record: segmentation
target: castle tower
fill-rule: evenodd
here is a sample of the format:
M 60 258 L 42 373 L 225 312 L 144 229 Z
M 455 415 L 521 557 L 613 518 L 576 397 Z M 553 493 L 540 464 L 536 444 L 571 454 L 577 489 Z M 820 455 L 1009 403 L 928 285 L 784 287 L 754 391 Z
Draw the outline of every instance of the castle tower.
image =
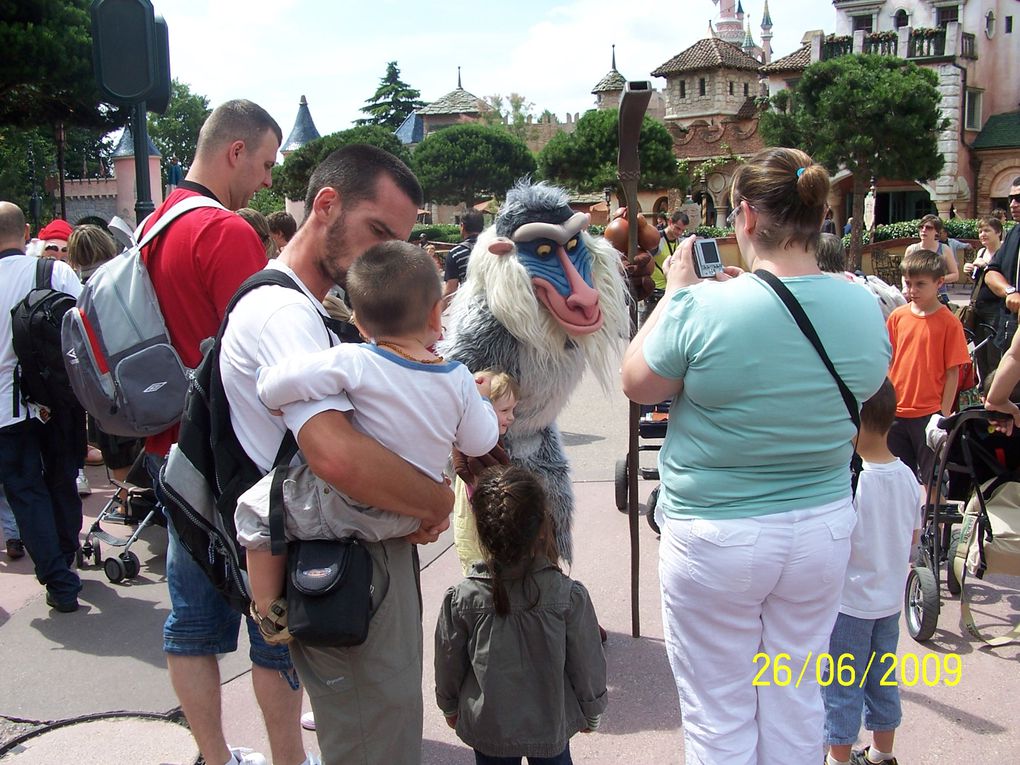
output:
M 306 97 L 302 94 L 299 104 L 299 108 L 292 131 L 281 147 L 280 152 L 285 158 L 308 142 L 321 137 L 311 116 Z
M 772 30 L 773 26 L 768 5 L 768 0 L 765 1 L 761 26 L 761 31 L 763 58 L 763 63 L 766 64 L 770 63 L 772 58 L 772 51 L 771 40 L 773 36 Z
M 713 0 L 719 7 L 719 16 L 715 24 L 715 31 L 718 38 L 738 46 L 742 45 L 745 36 L 744 27 L 742 22 L 743 14 L 742 5 L 738 15 L 737 4 L 736 0 Z
M 627 79 L 617 70 L 615 56 L 615 45 L 612 45 L 612 61 L 610 71 L 596 84 L 591 92 L 595 95 L 597 109 L 602 110 L 619 107 L 620 101 Z

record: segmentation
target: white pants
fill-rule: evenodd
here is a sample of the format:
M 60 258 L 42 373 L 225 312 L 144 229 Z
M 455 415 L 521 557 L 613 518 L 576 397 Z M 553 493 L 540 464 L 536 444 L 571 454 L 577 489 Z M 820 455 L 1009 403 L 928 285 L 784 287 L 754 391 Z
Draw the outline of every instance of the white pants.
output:
M 668 656 L 679 691 L 687 765 L 817 765 L 823 754 L 824 708 L 814 670 L 817 654 L 826 651 L 838 609 L 856 514 L 849 499 L 819 507 L 745 519 L 719 520 L 666 520 L 661 539 L 659 571 L 662 590 L 664 633 Z M 761 652 L 773 663 L 779 653 L 789 654 L 792 681 L 776 683 L 772 665 L 758 680 L 772 685 L 755 685 L 755 678 L 765 659 L 754 657 Z M 809 651 L 813 657 L 798 686 L 793 687 Z

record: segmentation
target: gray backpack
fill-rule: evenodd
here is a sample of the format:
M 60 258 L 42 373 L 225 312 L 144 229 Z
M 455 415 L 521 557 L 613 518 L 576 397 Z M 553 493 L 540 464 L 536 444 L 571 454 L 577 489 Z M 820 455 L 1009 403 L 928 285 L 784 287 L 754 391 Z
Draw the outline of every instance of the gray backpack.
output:
M 204 196 L 193 196 L 183 200 L 166 211 L 141 240 L 101 267 L 89 278 L 78 299 L 76 307 L 65 314 L 61 328 L 61 342 L 66 370 L 74 393 L 82 405 L 94 418 L 99 428 L 112 436 L 145 437 L 160 433 L 180 421 L 192 372 L 185 367 L 171 342 L 141 251 L 148 244 L 176 218 L 199 207 L 223 207 L 217 201 Z M 144 221 L 135 232 L 135 239 L 140 234 Z

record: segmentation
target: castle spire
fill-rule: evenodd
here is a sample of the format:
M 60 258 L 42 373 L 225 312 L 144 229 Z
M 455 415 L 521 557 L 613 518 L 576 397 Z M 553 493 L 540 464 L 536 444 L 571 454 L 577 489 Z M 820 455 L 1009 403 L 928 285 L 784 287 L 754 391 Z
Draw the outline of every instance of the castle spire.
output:
M 764 64 L 770 63 L 772 58 L 772 49 L 771 40 L 773 36 L 772 30 L 773 26 L 768 6 L 768 0 L 765 0 L 763 15 L 761 26 L 762 34 L 761 33 L 762 43 L 762 59 Z
M 461 68 L 459 65 L 457 68 L 458 72 L 457 87 L 457 89 L 462 89 L 461 76 Z

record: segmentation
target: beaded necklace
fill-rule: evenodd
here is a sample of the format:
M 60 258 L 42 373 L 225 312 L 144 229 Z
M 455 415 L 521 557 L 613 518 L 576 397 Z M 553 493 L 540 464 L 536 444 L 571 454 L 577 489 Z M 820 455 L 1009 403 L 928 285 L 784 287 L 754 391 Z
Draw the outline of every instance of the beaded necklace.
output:
M 376 345 L 380 347 L 385 347 L 404 359 L 417 363 L 433 365 L 444 363 L 444 357 L 438 357 L 427 360 L 416 358 L 405 352 L 395 344 L 385 341 L 376 341 Z

